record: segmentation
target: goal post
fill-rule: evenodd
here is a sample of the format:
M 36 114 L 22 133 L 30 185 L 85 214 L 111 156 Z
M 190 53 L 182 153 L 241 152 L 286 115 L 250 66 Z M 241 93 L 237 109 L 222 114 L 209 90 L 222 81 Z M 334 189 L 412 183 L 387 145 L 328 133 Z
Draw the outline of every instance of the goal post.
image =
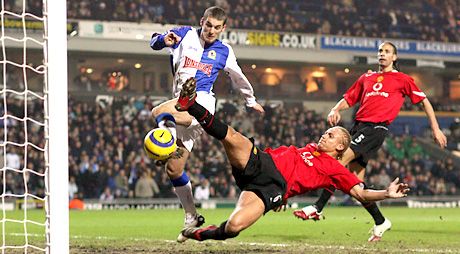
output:
M 1 9 L 0 14 L 0 152 L 0 206 L 1 210 L 0 229 L 0 253 L 46 253 L 69 254 L 68 166 L 68 133 L 67 56 L 67 23 L 66 0 L 40 0 L 34 1 L 22 0 L 0 0 Z M 36 207 L 44 207 L 42 211 L 31 211 Z M 18 211 L 10 211 L 16 202 Z
M 49 123 L 48 136 L 49 140 L 48 144 L 49 174 L 48 185 L 49 191 L 48 196 L 49 200 L 47 213 L 49 226 L 47 234 L 48 247 L 51 254 L 64 254 L 69 253 L 69 221 L 68 198 L 68 118 L 67 69 L 67 35 L 66 20 L 67 16 L 66 5 L 66 1 L 60 0 L 43 0 L 43 4 L 45 40 L 44 55 L 48 71 L 45 80 L 45 95 L 48 99 L 47 103 L 48 119 L 44 119 Z

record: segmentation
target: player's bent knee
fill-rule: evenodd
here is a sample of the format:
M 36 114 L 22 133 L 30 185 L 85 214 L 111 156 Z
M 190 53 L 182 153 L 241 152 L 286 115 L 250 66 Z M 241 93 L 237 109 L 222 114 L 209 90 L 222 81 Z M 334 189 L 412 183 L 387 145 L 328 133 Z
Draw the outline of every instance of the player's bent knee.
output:
M 229 142 L 241 142 L 241 139 L 245 137 L 240 133 L 236 131 L 236 130 L 229 126 L 225 139 L 226 140 Z
M 154 107 L 151 111 L 151 114 L 153 118 L 155 118 L 160 114 L 162 113 L 160 109 L 160 106 L 158 106 Z
M 182 168 L 177 165 L 178 164 L 170 163 L 172 161 L 168 161 L 168 162 L 165 167 L 166 171 L 167 174 L 170 179 L 174 179 L 179 177 L 181 176 L 183 172 Z

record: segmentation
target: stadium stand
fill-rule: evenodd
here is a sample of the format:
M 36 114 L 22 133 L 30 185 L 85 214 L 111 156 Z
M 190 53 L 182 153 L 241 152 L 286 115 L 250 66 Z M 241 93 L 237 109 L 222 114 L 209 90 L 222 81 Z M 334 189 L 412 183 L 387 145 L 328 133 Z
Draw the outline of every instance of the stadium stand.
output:
M 69 100 L 69 135 L 70 153 L 69 170 L 71 191 L 69 197 L 77 196 L 94 199 L 105 197 L 124 198 L 147 197 L 176 198 L 170 182 L 162 166 L 157 165 L 146 157 L 142 148 L 143 135 L 154 126 L 149 114 L 154 102 L 148 98 L 116 96 L 112 104 L 99 104 Z M 327 34 L 366 37 L 413 39 L 429 41 L 460 42 L 460 3 L 454 0 L 397 1 L 393 0 L 363 1 L 344 0 L 308 1 L 281 0 L 271 4 L 266 0 L 257 1 L 253 0 L 217 0 L 216 4 L 225 8 L 229 13 L 228 27 L 243 29 Z M 399 129 L 386 143 L 376 159 L 372 161 L 367 169 L 369 184 L 378 188 L 386 185 L 390 179 L 398 176 L 409 183 L 415 195 L 460 195 L 460 167 L 450 158 L 442 160 L 431 157 L 405 129 Z M 230 103 L 225 103 L 218 116 L 247 135 L 256 137 L 256 143 L 274 147 L 284 144 L 300 146 L 318 140 L 320 135 L 326 128 L 326 121 L 318 113 L 301 105 L 290 107 L 266 107 L 266 113 L 263 118 L 253 115 L 248 117 Z M 68 1 L 68 19 L 166 23 L 197 25 L 203 9 L 210 3 L 206 1 L 178 0 L 124 0 L 120 1 L 98 0 Z M 209 197 L 233 198 L 238 195 L 222 146 L 204 134 L 187 164 L 193 184 L 209 190 Z M 119 73 L 111 78 L 94 80 L 83 74 L 74 78 L 73 82 L 78 89 L 97 93 L 107 92 L 130 91 L 129 82 L 125 74 Z M 7 170 L 5 191 L 20 194 L 24 189 L 22 175 Z M 457 117 L 448 130 L 449 149 L 460 150 L 460 121 Z M 431 100 L 435 111 L 460 112 L 460 104 L 441 98 Z M 16 127 L 8 129 L 8 140 L 23 140 L 21 128 L 14 119 L 7 118 L 1 124 Z M 27 182 L 29 192 L 41 196 L 44 190 L 44 182 L 31 173 Z M 6 166 L 21 163 L 24 152 L 20 149 L 6 150 Z M 305 86 L 293 87 L 304 82 L 297 76 L 284 75 L 279 82 L 287 85 L 282 88 L 302 90 Z M 8 108 L 12 115 L 19 117 L 24 114 L 24 102 L 11 97 Z M 28 151 L 28 165 L 15 166 L 44 171 L 38 160 L 39 153 Z M 41 14 L 41 1 L 28 0 L 26 8 L 30 13 Z M 38 145 L 43 137 L 43 130 L 32 128 L 29 132 L 30 138 Z M 5 1 L 5 9 L 21 11 L 20 1 Z M 29 114 L 38 116 L 42 106 L 30 100 Z M 11 72 L 8 77 L 20 88 L 24 87 L 19 74 Z M 404 112 L 419 110 L 407 101 L 403 108 Z M 263 77 L 252 77 L 250 72 L 247 78 L 263 85 Z M 152 189 L 142 194 L 135 192 L 141 190 L 140 177 L 142 185 Z M 162 84 L 162 94 L 169 94 L 170 86 Z
M 455 0 L 434 0 L 412 1 L 382 0 L 377 1 L 367 0 L 318 0 L 308 1 L 282 0 L 276 2 L 248 0 L 218 0 L 214 2 L 228 11 L 230 15 L 228 23 L 229 27 L 243 29 L 313 33 L 366 37 L 374 37 L 412 39 L 430 41 L 453 42 L 460 42 L 460 3 Z M 176 24 L 185 25 L 198 25 L 202 10 L 209 5 L 209 1 L 175 0 L 164 1 L 154 0 L 133 0 L 115 1 L 105 0 L 91 1 L 87 0 L 77 1 L 68 1 L 68 19 L 82 19 Z
M 108 105 L 69 100 L 69 142 L 70 146 L 69 169 L 71 192 L 69 198 L 76 194 L 84 198 L 98 199 L 106 196 L 110 193 L 114 198 L 155 197 L 176 197 L 162 166 L 158 166 L 144 154 L 142 140 L 146 132 L 155 126 L 149 118 L 148 108 L 152 108 L 153 102 L 148 98 L 132 98 L 120 97 L 114 99 L 113 103 Z M 415 195 L 460 195 L 460 168 L 450 157 L 444 160 L 434 159 L 421 147 L 416 138 L 406 135 L 390 136 L 376 159 L 370 162 L 367 172 L 370 185 L 379 188 L 385 186 L 389 180 L 398 177 L 409 183 Z M 255 137 L 257 145 L 276 146 L 287 144 L 299 146 L 318 140 L 321 134 L 326 128 L 326 123 L 322 117 L 314 111 L 302 106 L 282 107 L 266 107 L 266 113 L 262 118 L 251 112 L 250 118 L 227 103 L 219 112 L 219 117 L 249 136 Z M 200 185 L 204 182 L 209 182 L 210 197 L 234 198 L 239 194 L 231 174 L 231 169 L 223 152 L 221 145 L 207 135 L 203 135 L 186 167 L 194 185 Z M 7 170 L 7 192 L 16 193 L 24 190 L 22 175 Z M 44 182 L 36 179 L 32 173 L 27 181 L 29 192 L 38 195 L 44 191 Z M 6 153 L 6 164 L 22 163 L 20 159 L 25 154 L 22 149 L 8 149 Z M 33 151 L 28 151 L 28 168 L 43 169 L 37 159 L 38 154 Z M 23 111 L 23 101 L 11 98 L 8 109 L 19 115 Z M 1 123 L 18 127 L 9 129 L 10 138 L 18 138 L 21 131 L 14 119 L 9 119 Z M 43 135 L 42 131 L 32 128 L 29 132 L 31 138 L 40 139 Z M 37 114 L 40 106 L 31 101 L 29 114 Z M 136 193 L 136 189 L 141 190 L 140 184 L 152 188 L 148 191 L 143 190 L 144 194 Z M 457 122 L 453 132 L 455 136 L 459 127 Z M 138 182 L 142 175 L 142 183 Z

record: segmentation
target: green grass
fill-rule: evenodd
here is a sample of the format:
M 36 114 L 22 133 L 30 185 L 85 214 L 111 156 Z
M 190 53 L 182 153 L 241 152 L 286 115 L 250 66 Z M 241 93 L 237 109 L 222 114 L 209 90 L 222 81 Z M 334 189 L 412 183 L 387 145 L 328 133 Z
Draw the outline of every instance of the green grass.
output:
M 308 251 L 318 253 L 405 253 L 409 252 L 438 253 L 460 253 L 460 208 L 429 209 L 383 208 L 383 212 L 393 223 L 392 231 L 386 232 L 382 241 L 378 243 L 367 243 L 368 231 L 372 226 L 371 218 L 364 209 L 357 207 L 348 208 L 332 207 L 325 210 L 326 219 L 319 222 L 302 221 L 292 217 L 292 210 L 278 213 L 270 212 L 251 227 L 243 232 L 236 238 L 221 242 L 214 241 L 196 242 L 190 240 L 183 244 L 177 244 L 175 240 L 181 228 L 183 215 L 182 210 L 121 210 L 99 211 L 70 211 L 70 241 L 72 253 L 274 253 L 303 253 Z M 226 219 L 232 210 L 228 209 L 201 210 L 208 224 L 219 224 Z M 8 224 L 6 238 L 8 243 L 23 242 L 24 237 L 20 235 L 23 230 L 22 225 L 12 225 Z M 43 239 L 41 228 L 35 226 L 28 232 L 38 234 L 32 237 L 36 240 Z M 23 212 L 8 213 L 8 218 L 23 218 Z M 42 211 L 35 211 L 28 214 L 38 220 L 42 217 Z

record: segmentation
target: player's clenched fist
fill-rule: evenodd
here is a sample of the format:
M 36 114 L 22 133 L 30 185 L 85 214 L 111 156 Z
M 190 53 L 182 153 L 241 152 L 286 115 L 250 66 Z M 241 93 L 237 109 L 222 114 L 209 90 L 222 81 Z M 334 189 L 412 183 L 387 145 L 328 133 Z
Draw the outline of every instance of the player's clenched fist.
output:
M 164 37 L 164 39 L 165 45 L 169 47 L 174 45 L 180 42 L 181 39 L 182 38 L 173 32 L 168 32 Z

